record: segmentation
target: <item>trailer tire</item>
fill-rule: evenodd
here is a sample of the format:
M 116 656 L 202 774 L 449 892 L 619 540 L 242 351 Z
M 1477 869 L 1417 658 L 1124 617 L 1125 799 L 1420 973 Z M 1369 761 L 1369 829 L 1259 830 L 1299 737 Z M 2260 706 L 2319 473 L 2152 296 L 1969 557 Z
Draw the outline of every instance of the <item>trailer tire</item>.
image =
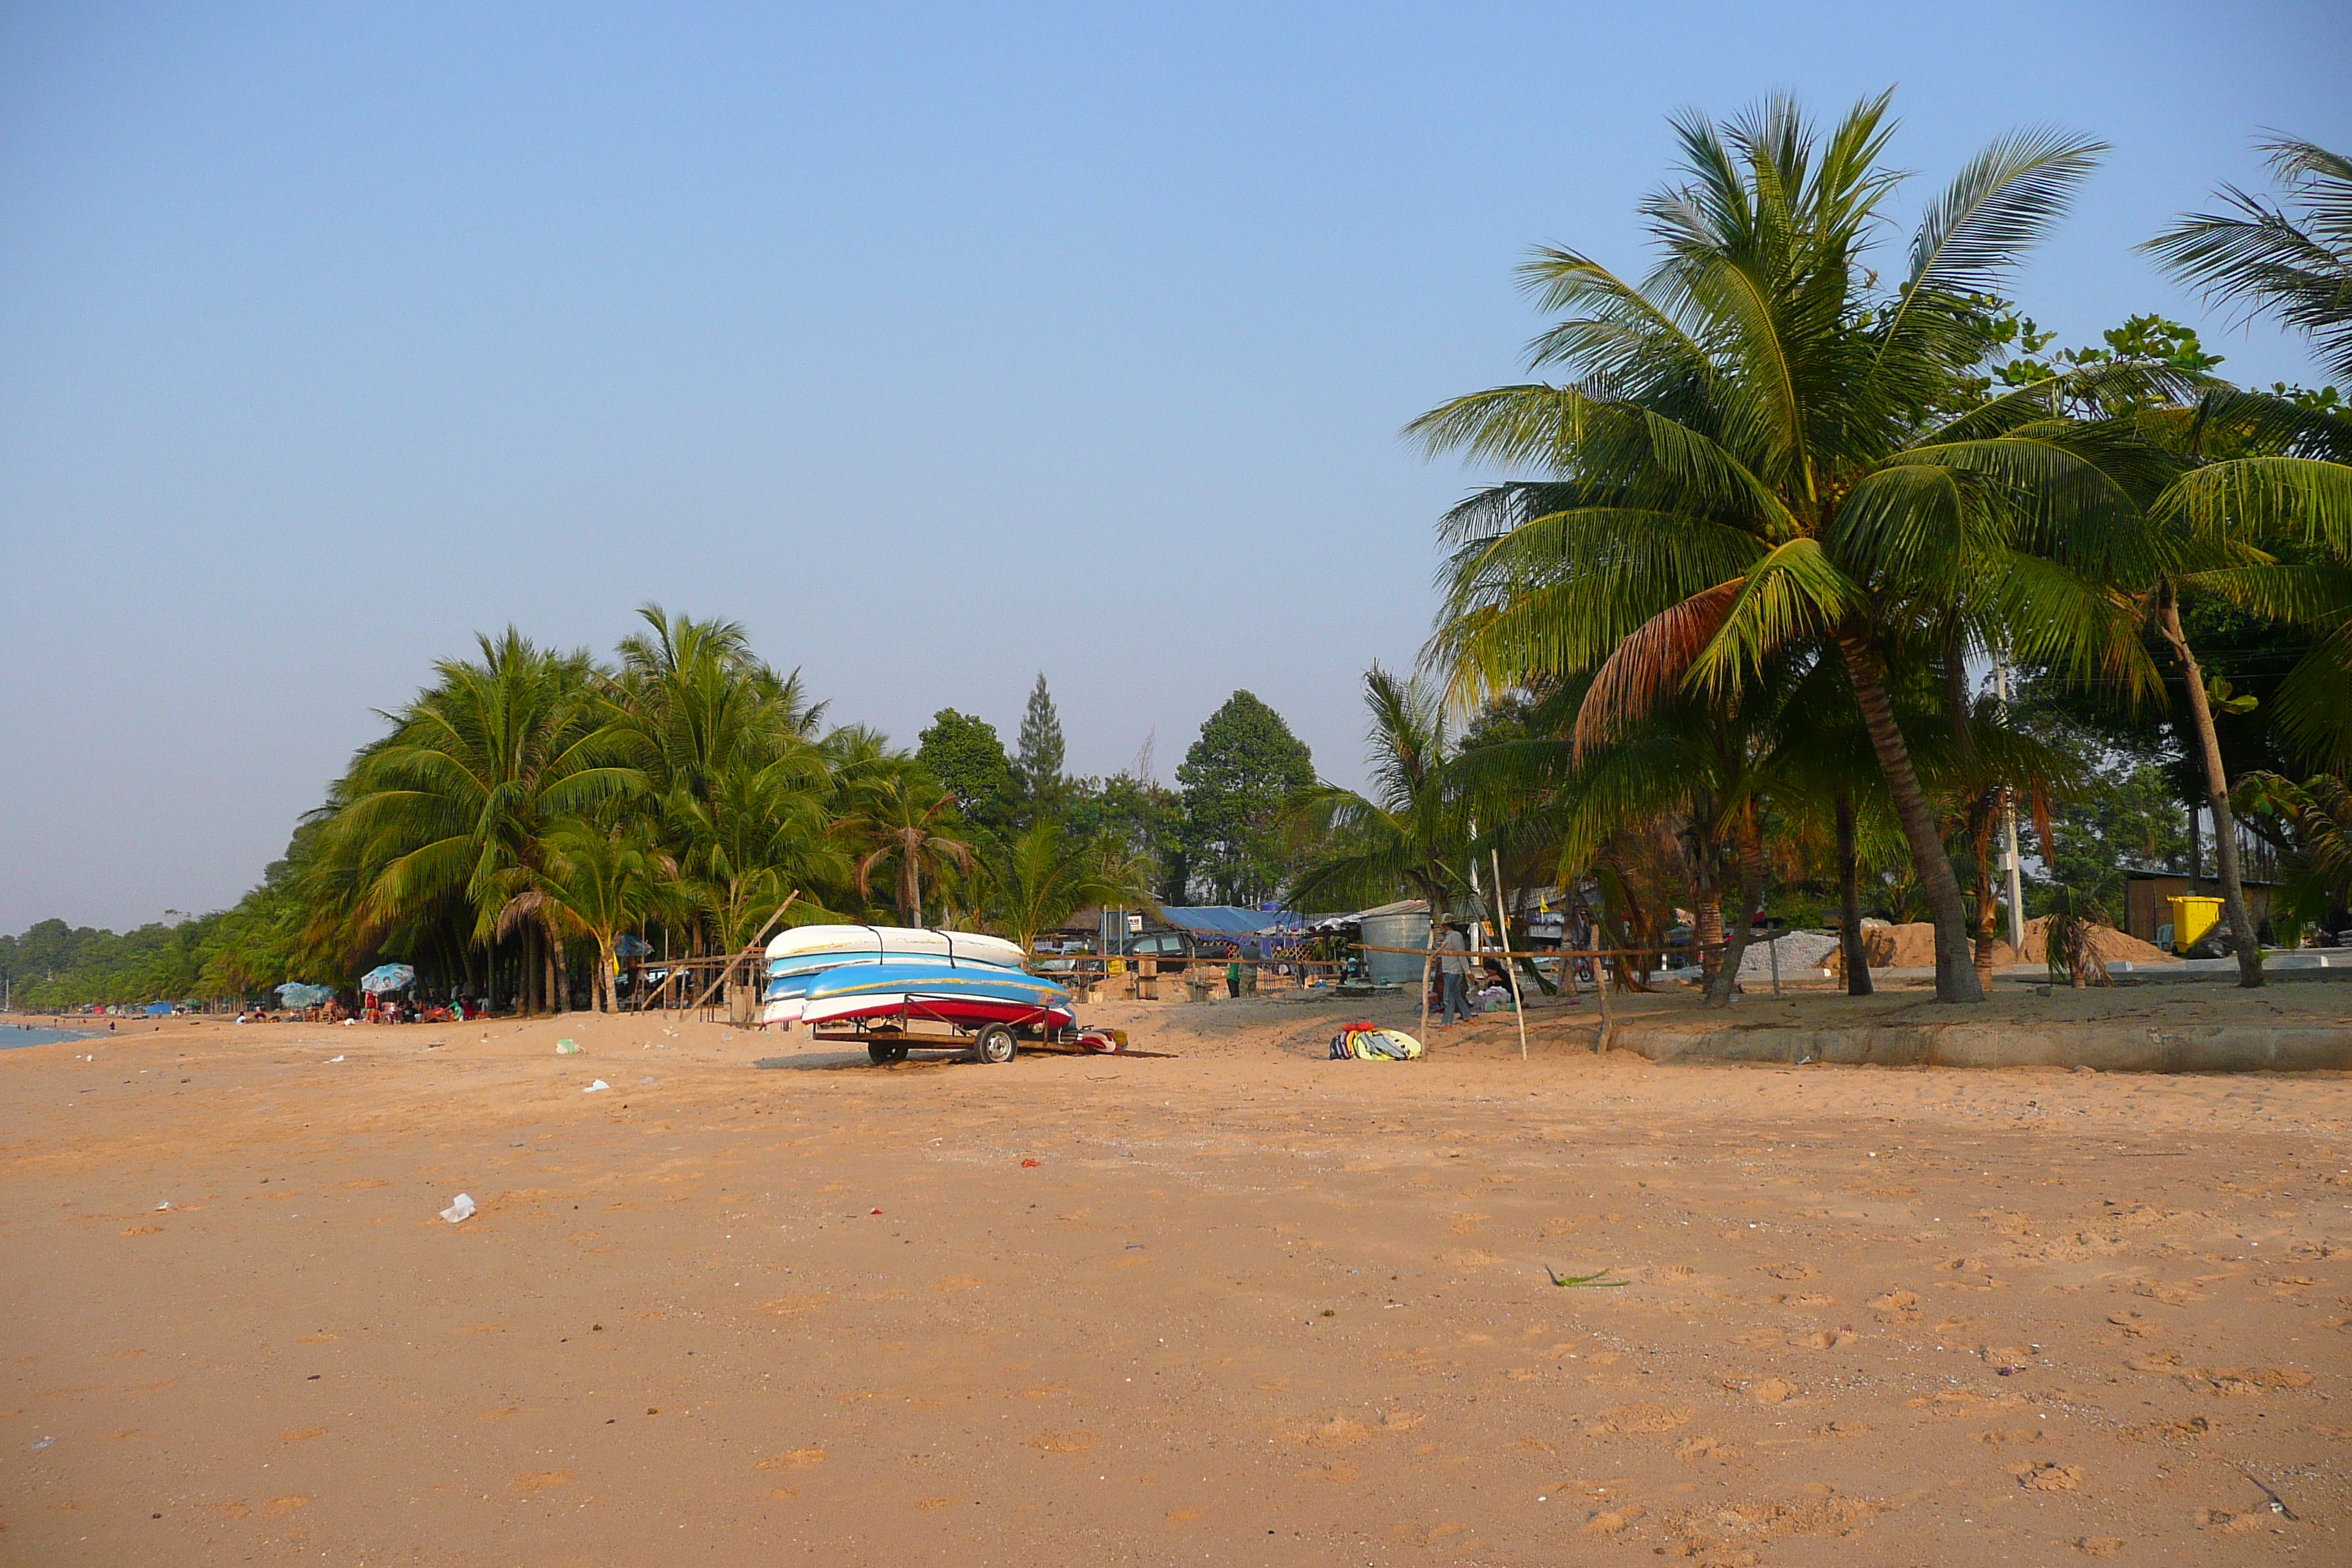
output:
M 985 1026 L 978 1034 L 971 1050 L 972 1060 L 977 1063 L 1000 1065 L 1013 1060 L 1017 1051 L 1017 1038 L 1013 1027 L 1003 1023 Z
M 885 1041 L 871 1041 L 868 1045 L 869 1060 L 876 1065 L 886 1065 L 905 1060 L 908 1050 L 905 1044 Z

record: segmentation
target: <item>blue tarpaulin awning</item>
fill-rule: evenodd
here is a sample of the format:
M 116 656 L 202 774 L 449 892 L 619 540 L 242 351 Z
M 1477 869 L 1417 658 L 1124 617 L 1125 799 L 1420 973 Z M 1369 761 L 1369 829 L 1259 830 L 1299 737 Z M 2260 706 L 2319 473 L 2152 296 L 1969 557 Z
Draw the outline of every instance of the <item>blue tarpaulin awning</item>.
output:
M 1273 931 L 1297 931 L 1303 922 L 1296 912 L 1229 906 L 1162 906 L 1159 911 L 1168 925 L 1199 935 L 1224 938 L 1242 937 Z

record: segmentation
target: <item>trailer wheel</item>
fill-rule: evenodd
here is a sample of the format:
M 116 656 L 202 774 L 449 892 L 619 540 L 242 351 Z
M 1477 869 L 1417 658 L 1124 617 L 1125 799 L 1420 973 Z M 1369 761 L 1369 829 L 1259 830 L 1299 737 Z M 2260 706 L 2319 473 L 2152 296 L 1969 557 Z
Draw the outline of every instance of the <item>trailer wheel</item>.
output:
M 981 1030 L 972 1047 L 972 1058 L 975 1062 L 1000 1065 L 1013 1060 L 1017 1047 L 1017 1038 L 1012 1027 L 1003 1024 L 991 1024 Z
M 904 1044 L 876 1040 L 868 1043 L 869 1060 L 876 1065 L 885 1065 L 905 1060 L 908 1053 L 908 1048 Z

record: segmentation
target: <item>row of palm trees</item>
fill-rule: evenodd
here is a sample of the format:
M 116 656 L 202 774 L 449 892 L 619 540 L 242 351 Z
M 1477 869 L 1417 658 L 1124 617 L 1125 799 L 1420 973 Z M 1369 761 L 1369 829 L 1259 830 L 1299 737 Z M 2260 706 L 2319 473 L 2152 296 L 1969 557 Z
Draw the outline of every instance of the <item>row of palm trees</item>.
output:
M 1837 865 L 1853 984 L 1867 987 L 1858 941 L 1858 868 L 1895 842 L 1935 930 L 1938 999 L 1981 1000 L 1991 956 L 1994 830 L 2007 810 L 2029 805 L 2048 845 L 2047 800 L 2073 784 L 2071 761 L 2019 727 L 1973 676 L 1996 658 L 2142 709 L 2162 700 L 2161 649 L 2182 675 L 2244 984 L 2263 983 L 2205 674 L 2181 625 L 2183 598 L 2208 595 L 2315 630 L 2313 647 L 2278 691 L 2279 723 L 2322 775 L 2352 770 L 2352 426 L 2326 399 L 2245 391 L 2173 363 L 2108 355 L 2005 387 L 1986 376 L 1999 291 L 2095 164 L 2100 145 L 2051 131 L 2012 133 L 1982 151 L 1927 207 L 1890 283 L 1868 257 L 1899 177 L 1882 163 L 1893 127 L 1885 96 L 1858 104 L 1824 134 L 1781 98 L 1728 122 L 1678 121 L 1685 175 L 1643 205 L 1659 260 L 1639 283 L 1570 248 L 1539 250 L 1521 279 L 1557 321 L 1534 341 L 1530 367 L 1570 373 L 1453 399 L 1408 427 L 1426 447 L 1523 474 L 1479 489 L 1446 517 L 1445 605 L 1420 679 L 1368 677 L 1377 775 L 1369 794 L 1326 791 L 1300 820 L 1331 838 L 1305 890 L 1403 881 L 1433 897 L 1460 896 L 1482 857 L 1568 886 L 1596 879 L 1617 946 L 1651 941 L 1658 902 L 1687 888 L 1724 952 L 1709 997 L 1725 1002 L 1774 857 L 1828 844 Z M 2231 192 L 2232 211 L 2186 218 L 2148 247 L 2180 278 L 2309 332 L 2331 368 L 2352 381 L 2352 162 L 2290 142 L 2271 150 L 2301 216 Z M 2292 814 L 2327 795 L 2279 779 Z M 1475 733 L 1450 741 L 1447 713 L 1480 712 Z
M 301 956 L 331 973 L 348 970 L 377 953 L 423 960 L 446 981 L 498 996 L 502 970 L 512 968 L 509 999 L 526 1008 L 561 1008 L 572 991 L 572 958 L 587 959 L 595 1006 L 615 1007 L 624 940 L 635 936 L 680 954 L 734 953 L 777 924 L 880 918 L 983 926 L 1026 943 L 1089 900 L 1142 901 L 1147 868 L 1120 846 L 1076 835 L 1045 814 L 994 835 L 966 825 L 954 796 L 918 762 L 867 729 L 824 727 L 824 705 L 754 655 L 740 625 L 674 616 L 649 605 L 612 662 L 537 647 L 516 631 L 480 639 L 477 658 L 440 662 L 434 679 L 355 760 L 301 837 L 287 879 L 302 914 Z

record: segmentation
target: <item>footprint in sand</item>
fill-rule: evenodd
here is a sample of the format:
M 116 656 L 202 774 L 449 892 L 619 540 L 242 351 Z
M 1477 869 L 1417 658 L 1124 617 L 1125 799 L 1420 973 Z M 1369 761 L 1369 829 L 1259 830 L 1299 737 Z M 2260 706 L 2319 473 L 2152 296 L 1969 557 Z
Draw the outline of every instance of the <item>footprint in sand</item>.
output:
M 1087 1452 L 1097 1446 L 1098 1439 L 1095 1434 L 1081 1430 L 1041 1432 L 1031 1438 L 1031 1445 L 1045 1452 L 1062 1454 L 1076 1454 Z
M 2080 1489 L 2084 1472 L 2080 1466 L 2066 1466 L 2049 1461 L 2040 1461 L 2011 1468 L 2011 1472 L 2026 1489 L 2048 1492 L 2076 1490 Z
M 2263 1511 L 2200 1509 L 2192 1516 L 2195 1523 L 2221 1534 L 2235 1535 L 2247 1534 L 2263 1528 L 2277 1516 Z
M 287 1444 L 309 1440 L 324 1435 L 326 1429 L 320 1426 L 310 1426 L 286 1430 L 279 1435 L 279 1440 Z
M 1790 1261 L 1773 1265 L 1759 1266 L 1760 1269 L 1773 1279 L 1792 1282 L 1809 1279 L 1817 1276 L 1819 1271 L 1813 1265 L 1801 1261 Z
M 824 1447 L 811 1447 L 782 1452 L 756 1462 L 753 1468 L 760 1470 L 773 1470 L 797 1468 L 824 1462 L 829 1456 Z
M 575 1478 L 576 1472 L 569 1469 L 555 1469 L 523 1473 L 513 1479 L 509 1485 L 509 1491 L 520 1494 L 530 1494 L 564 1486 Z
M 1601 1410 L 1589 1420 L 1582 1432 L 1586 1437 L 1662 1434 L 1688 1425 L 1693 1412 L 1687 1407 L 1671 1407 L 1656 1402 L 1640 1402 Z

